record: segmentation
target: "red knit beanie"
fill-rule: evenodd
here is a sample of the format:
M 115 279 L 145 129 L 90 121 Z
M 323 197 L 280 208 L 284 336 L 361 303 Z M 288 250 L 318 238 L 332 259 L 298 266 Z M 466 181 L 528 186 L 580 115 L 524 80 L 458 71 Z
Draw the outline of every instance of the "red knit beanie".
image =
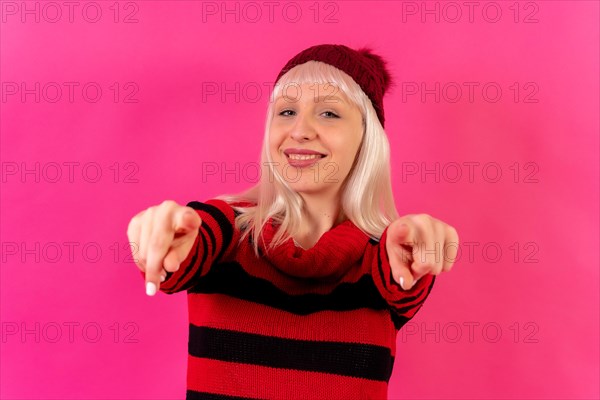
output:
M 366 47 L 356 50 L 350 48 L 344 45 L 324 44 L 310 47 L 302 51 L 289 60 L 277 77 L 275 84 L 279 81 L 280 77 L 294 67 L 309 61 L 320 61 L 331 65 L 343 71 L 350 76 L 360 86 L 363 91 L 370 99 L 377 114 L 382 126 L 384 126 L 384 117 L 383 96 L 392 83 L 391 75 L 386 66 L 386 61 L 380 56 L 374 53 L 370 48 Z

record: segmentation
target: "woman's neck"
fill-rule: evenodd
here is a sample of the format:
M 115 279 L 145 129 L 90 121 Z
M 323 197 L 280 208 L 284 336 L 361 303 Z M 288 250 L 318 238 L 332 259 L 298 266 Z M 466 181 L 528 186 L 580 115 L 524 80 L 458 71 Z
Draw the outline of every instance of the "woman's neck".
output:
M 294 239 L 300 246 L 306 249 L 311 248 L 319 239 L 322 235 L 346 219 L 341 207 L 339 196 L 331 196 L 327 197 L 320 194 L 316 196 L 301 194 L 304 200 L 304 207 L 302 211 L 302 218 L 300 222 L 301 227 L 299 233 Z

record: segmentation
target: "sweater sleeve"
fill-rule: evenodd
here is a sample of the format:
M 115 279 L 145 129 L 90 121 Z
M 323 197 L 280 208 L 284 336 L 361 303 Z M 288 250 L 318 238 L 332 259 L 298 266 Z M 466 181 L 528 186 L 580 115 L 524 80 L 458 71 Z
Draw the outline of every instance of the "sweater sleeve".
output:
M 186 259 L 182 262 L 178 271 L 166 273 L 166 281 L 161 283 L 159 290 L 167 294 L 171 294 L 186 290 L 192 287 L 209 272 L 213 265 L 227 258 L 233 249 L 239 238 L 236 234 L 234 209 L 223 200 L 212 199 L 205 202 L 191 201 L 186 206 L 195 209 L 202 221 L 197 237 Z
M 412 319 L 422 306 L 429 294 L 434 284 L 435 279 L 435 275 L 428 274 L 420 278 L 416 284 L 410 289 L 404 290 L 394 279 L 391 271 L 391 267 L 387 253 L 386 242 L 388 227 L 384 231 L 379 242 L 376 246 L 376 250 L 371 262 L 371 272 L 373 280 L 378 291 L 388 305 L 393 316 L 394 320 L 397 324 L 398 329 L 407 322 Z

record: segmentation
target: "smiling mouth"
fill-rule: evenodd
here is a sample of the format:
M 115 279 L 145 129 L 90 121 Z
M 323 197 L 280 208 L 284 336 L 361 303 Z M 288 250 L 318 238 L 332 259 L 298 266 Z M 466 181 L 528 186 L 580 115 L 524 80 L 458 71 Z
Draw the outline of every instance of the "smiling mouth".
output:
M 286 154 L 286 157 L 290 160 L 300 161 L 315 160 L 321 159 L 326 157 L 326 155 L 310 155 L 290 154 Z

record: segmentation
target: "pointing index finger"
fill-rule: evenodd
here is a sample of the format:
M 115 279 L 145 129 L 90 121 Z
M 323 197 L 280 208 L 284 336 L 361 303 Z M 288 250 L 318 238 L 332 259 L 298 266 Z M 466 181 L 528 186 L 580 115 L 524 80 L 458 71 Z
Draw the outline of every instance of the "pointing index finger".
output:
M 147 260 L 145 271 L 146 275 L 146 293 L 151 296 L 154 295 L 159 288 L 163 261 L 174 238 L 174 233 L 172 219 L 172 213 L 170 212 L 159 217 L 153 226 L 148 245 Z

